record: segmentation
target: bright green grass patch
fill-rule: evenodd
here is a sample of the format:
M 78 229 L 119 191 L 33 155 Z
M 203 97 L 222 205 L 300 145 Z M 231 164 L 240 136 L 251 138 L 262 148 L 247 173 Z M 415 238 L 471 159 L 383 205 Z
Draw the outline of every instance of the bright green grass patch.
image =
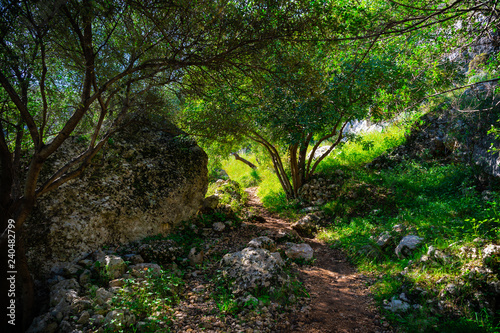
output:
M 334 149 L 331 154 L 320 163 L 317 170 L 320 173 L 327 174 L 341 167 L 347 167 L 351 168 L 360 166 L 368 163 L 376 157 L 379 156 L 388 149 L 395 147 L 403 143 L 405 138 L 405 133 L 407 132 L 408 126 L 400 124 L 395 124 L 385 128 L 382 132 L 371 132 L 362 135 L 355 140 L 349 141 L 339 149 Z
M 261 179 L 261 171 L 259 167 L 256 171 L 247 165 L 240 161 L 235 160 L 232 156 L 222 162 L 222 167 L 227 173 L 231 179 L 239 183 L 244 188 L 256 186 L 260 183 Z M 251 154 L 245 154 L 241 153 L 240 156 L 246 159 L 255 165 L 260 166 L 256 159 L 255 155 Z

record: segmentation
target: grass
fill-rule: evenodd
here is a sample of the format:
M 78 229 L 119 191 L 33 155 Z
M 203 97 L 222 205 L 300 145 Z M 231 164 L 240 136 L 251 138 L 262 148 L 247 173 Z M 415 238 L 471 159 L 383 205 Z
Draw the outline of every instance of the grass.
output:
M 252 169 L 247 165 L 230 157 L 222 162 L 222 167 L 227 173 L 231 179 L 239 183 L 244 188 L 256 186 L 260 183 L 261 179 L 261 172 L 260 168 L 257 170 Z M 241 153 L 240 156 L 248 160 L 255 165 L 259 165 L 255 156 L 256 155 L 251 154 Z
M 408 121 L 402 123 L 398 123 L 387 127 L 381 132 L 371 132 L 359 137 L 355 140 L 349 141 L 334 151 L 320 163 L 316 171 L 327 176 L 338 169 L 343 169 L 350 170 L 361 167 L 383 153 L 388 149 L 404 143 L 405 135 L 409 129 Z

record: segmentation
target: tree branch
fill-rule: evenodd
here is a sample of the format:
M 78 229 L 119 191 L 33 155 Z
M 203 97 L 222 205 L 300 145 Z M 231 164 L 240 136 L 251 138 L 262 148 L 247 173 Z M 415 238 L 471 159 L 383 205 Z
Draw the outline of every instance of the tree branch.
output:
M 316 168 L 323 159 L 330 154 L 333 149 L 339 144 L 343 137 L 343 131 L 349 120 L 346 120 L 339 132 L 337 139 L 325 153 L 317 159 L 312 168 L 308 176 L 310 177 L 313 173 L 314 174 Z

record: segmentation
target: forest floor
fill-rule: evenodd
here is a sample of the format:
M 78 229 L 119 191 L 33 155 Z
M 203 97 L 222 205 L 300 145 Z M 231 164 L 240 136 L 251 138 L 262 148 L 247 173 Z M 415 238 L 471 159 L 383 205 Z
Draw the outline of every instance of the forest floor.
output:
M 365 281 L 365 277 L 357 272 L 347 260 L 346 256 L 338 249 L 333 249 L 323 242 L 317 239 L 304 239 L 314 250 L 314 261 L 312 265 L 297 266 L 299 277 L 311 297 L 311 311 L 291 319 L 292 332 L 303 332 L 314 333 L 337 332 L 341 333 L 354 332 L 392 332 L 390 326 L 378 312 Z M 256 214 L 264 218 L 265 222 L 258 222 L 260 228 L 277 231 L 281 229 L 291 230 L 290 223 L 267 211 L 262 205 L 256 194 L 257 187 L 245 189 L 248 194 L 247 207 Z

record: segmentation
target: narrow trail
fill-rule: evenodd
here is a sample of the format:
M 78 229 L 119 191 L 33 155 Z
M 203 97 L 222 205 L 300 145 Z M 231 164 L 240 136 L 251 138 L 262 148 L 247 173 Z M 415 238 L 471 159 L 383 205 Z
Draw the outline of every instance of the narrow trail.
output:
M 316 261 L 312 266 L 298 266 L 299 276 L 311 296 L 311 310 L 308 314 L 292 319 L 292 332 L 323 333 L 336 332 L 343 333 L 360 332 L 364 333 L 391 332 L 387 324 L 383 322 L 374 305 L 373 299 L 370 295 L 363 276 L 357 273 L 353 267 L 348 263 L 346 257 L 341 251 L 331 248 L 326 244 L 316 239 L 303 239 L 314 249 Z M 256 194 L 257 188 L 247 188 L 248 200 L 247 206 L 257 214 L 264 218 L 265 222 L 258 223 L 260 227 L 271 230 L 287 229 L 291 230 L 290 223 L 267 211 L 262 205 Z

